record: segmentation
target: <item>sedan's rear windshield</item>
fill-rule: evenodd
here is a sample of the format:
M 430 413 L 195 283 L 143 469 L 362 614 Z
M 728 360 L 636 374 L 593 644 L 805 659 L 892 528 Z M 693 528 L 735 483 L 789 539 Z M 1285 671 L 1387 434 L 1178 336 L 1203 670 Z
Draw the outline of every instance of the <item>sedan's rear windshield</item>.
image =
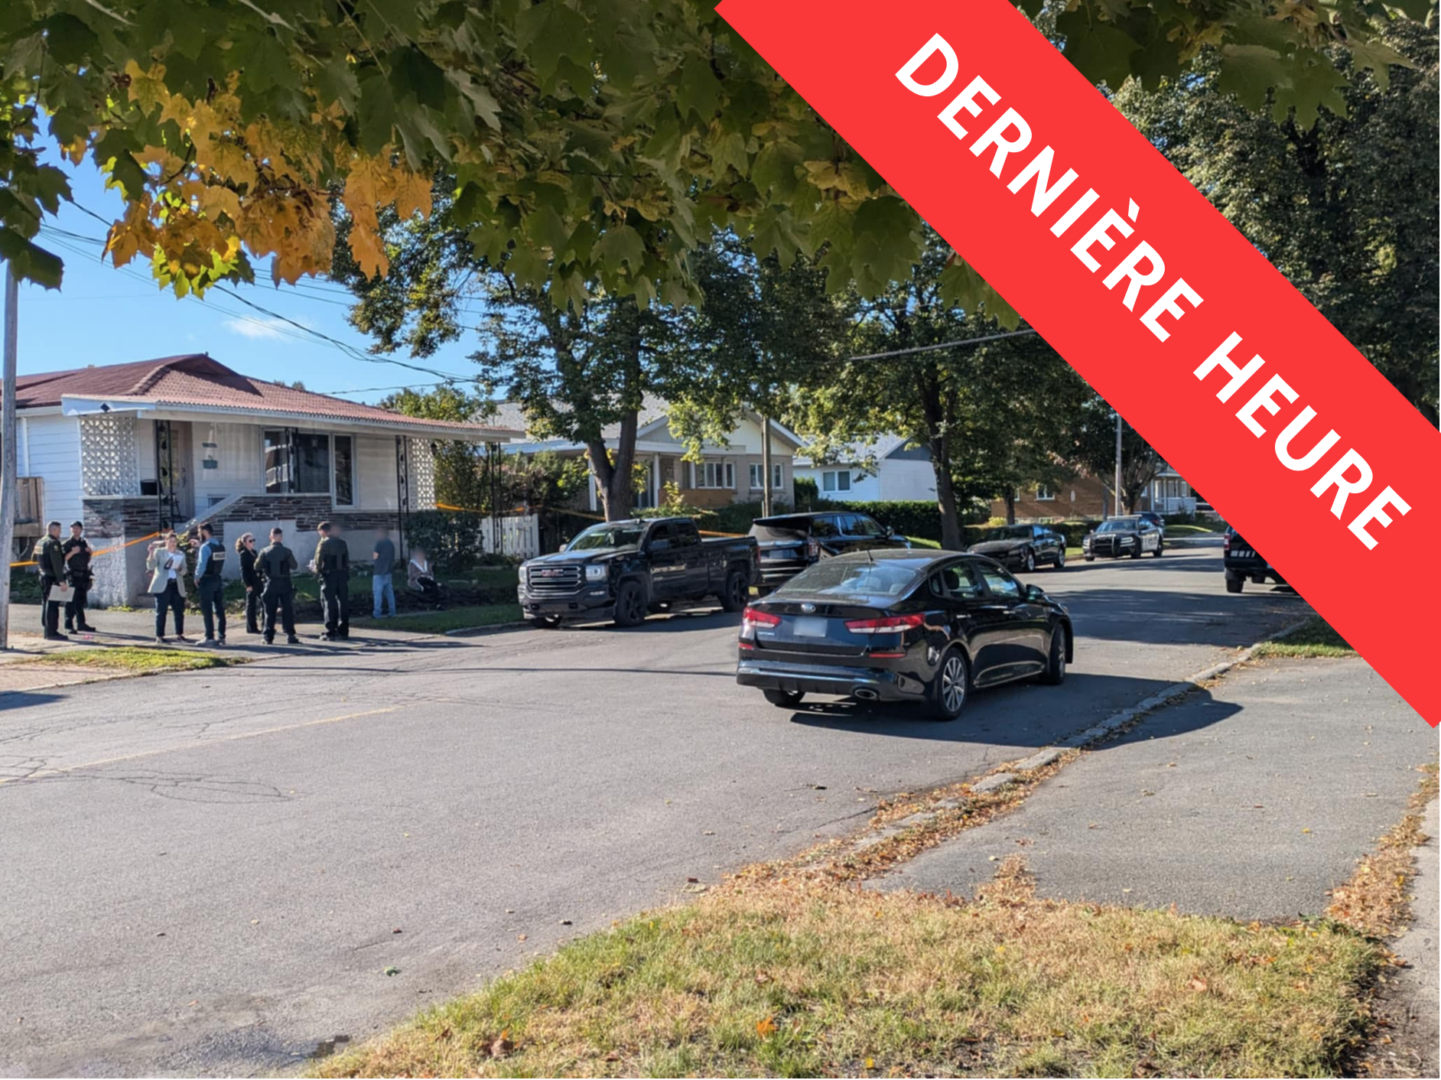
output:
M 776 591 L 780 594 L 791 594 L 855 596 L 904 596 L 923 577 L 930 563 L 924 560 L 885 559 L 874 561 L 849 560 L 823 560 L 795 577 Z

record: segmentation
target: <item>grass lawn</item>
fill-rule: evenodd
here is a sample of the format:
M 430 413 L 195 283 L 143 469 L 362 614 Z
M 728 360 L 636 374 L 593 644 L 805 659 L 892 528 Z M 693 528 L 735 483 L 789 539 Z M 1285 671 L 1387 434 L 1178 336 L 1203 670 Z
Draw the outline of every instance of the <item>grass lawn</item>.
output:
M 1180 537 L 1200 535 L 1211 535 L 1224 533 L 1226 528 L 1225 523 L 1215 521 L 1209 520 L 1190 523 L 1171 524 L 1166 526 L 1166 536 L 1171 537 Z
M 444 633 L 448 631 L 474 628 L 519 621 L 524 617 L 519 604 L 509 603 L 451 608 L 443 611 L 422 612 L 415 614 L 401 614 L 392 619 L 375 620 L 369 617 L 353 618 L 353 625 L 416 633 Z
M 1387 962 L 1382 946 L 1335 922 L 1274 926 L 1149 911 L 1038 900 L 1017 859 L 973 902 L 862 891 L 852 886 L 777 876 L 729 883 L 687 906 L 643 915 L 579 940 L 472 995 L 433 1009 L 379 1041 L 319 1065 L 321 1076 L 924 1075 L 1333 1075 L 1365 1024 L 1361 987 Z
M 114 647 L 110 648 L 87 648 L 55 651 L 17 662 L 28 664 L 43 664 L 90 667 L 108 670 L 123 670 L 139 674 L 149 674 L 174 671 L 197 670 L 230 666 L 248 662 L 248 658 L 226 656 L 215 653 L 176 649 L 137 647 Z
M 1255 649 L 1253 656 L 1257 658 L 1274 657 L 1299 657 L 1308 658 L 1347 657 L 1357 655 L 1347 642 L 1319 616 L 1312 616 L 1299 630 L 1278 640 L 1263 642 Z

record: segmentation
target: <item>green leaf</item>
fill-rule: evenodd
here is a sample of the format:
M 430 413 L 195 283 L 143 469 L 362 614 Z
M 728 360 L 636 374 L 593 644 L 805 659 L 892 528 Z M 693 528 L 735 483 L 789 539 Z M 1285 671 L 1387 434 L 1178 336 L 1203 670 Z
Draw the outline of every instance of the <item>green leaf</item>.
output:
M 289 56 L 278 40 L 269 32 L 254 34 L 250 50 L 241 53 L 238 59 L 242 72 L 242 84 L 255 93 L 264 93 L 275 87 L 293 92 L 298 91 L 301 85 L 300 76 L 293 66 Z
M 1061 14 L 1057 20 L 1057 31 L 1066 38 L 1064 54 L 1088 80 L 1094 83 L 1104 83 L 1113 90 L 1118 90 L 1124 83 L 1132 68 L 1131 55 L 1139 50 L 1138 44 L 1129 36 L 1114 26 L 1094 18 L 1083 8 Z
M 1313 53 L 1300 53 L 1290 62 L 1290 85 L 1277 85 L 1274 93 L 1272 115 L 1278 124 L 1285 119 L 1291 109 L 1295 109 L 1295 123 L 1304 130 L 1312 127 L 1318 118 L 1319 108 L 1323 106 L 1337 116 L 1344 117 L 1347 113 L 1347 103 L 1341 92 L 1347 85 L 1346 77 L 1326 57 Z
M 543 2 L 521 10 L 516 19 L 516 43 L 528 53 L 531 67 L 544 82 L 549 83 L 553 77 L 562 56 L 583 67 L 591 63 L 592 53 L 586 21 L 580 14 L 556 0 L 543 0 Z
M 712 175 L 718 180 L 724 176 L 727 168 L 733 168 L 739 177 L 745 177 L 748 171 L 749 161 L 746 149 L 746 138 L 739 133 L 731 132 L 712 140 L 710 147 L 713 169 Z
M 361 11 L 379 21 L 387 31 L 412 39 L 419 36 L 423 28 L 422 5 L 416 0 L 357 0 L 357 5 Z
M 643 263 L 645 255 L 645 244 L 639 233 L 629 225 L 611 226 L 595 246 L 596 253 L 605 263 L 609 269 L 618 270 L 622 263 L 627 264 L 633 274 L 637 272 Z
M 1233 94 L 1248 110 L 1257 111 L 1265 105 L 1268 92 L 1284 78 L 1286 66 L 1274 50 L 1258 45 L 1244 45 L 1228 44 L 1221 48 L 1221 71 L 1216 81 L 1217 89 L 1224 93 Z
M 703 56 L 695 56 L 686 61 L 676 93 L 676 102 L 682 111 L 694 110 L 705 123 L 711 120 L 720 107 L 721 87 L 711 68 L 709 60 Z
M 378 154 L 391 141 L 396 115 L 395 101 L 388 80 L 378 68 L 372 67 L 363 71 L 360 76 L 360 96 L 357 114 L 362 146 L 367 153 L 373 155 Z
M 19 279 L 33 282 L 47 289 L 59 289 L 62 283 L 63 264 L 61 259 L 36 245 L 11 228 L 0 228 L 0 258 L 10 263 Z
M 410 93 L 421 106 L 443 111 L 446 103 L 446 80 L 443 72 L 432 60 L 417 48 L 406 47 L 390 53 L 390 78 L 393 94 L 396 99 L 403 99 Z
M 485 124 L 494 131 L 500 131 L 499 105 L 488 88 L 472 79 L 469 73 L 452 69 L 446 75 L 463 99 L 468 102 L 474 113 Z
M 96 53 L 100 45 L 100 39 L 85 23 L 72 15 L 61 13 L 51 17 L 44 22 L 48 55 L 55 61 L 67 66 L 84 64 Z
M 359 98 L 359 83 L 353 67 L 342 58 L 337 58 L 319 65 L 314 69 L 312 80 L 323 104 L 338 102 L 347 113 L 354 112 Z
M 127 199 L 138 199 L 145 187 L 146 174 L 132 154 L 130 136 L 125 130 L 117 127 L 109 129 L 92 147 L 92 157 L 102 170 L 110 173 L 113 182 L 119 186 Z
M 751 170 L 750 177 L 760 193 L 782 200 L 788 199 L 797 190 L 803 158 L 800 147 L 791 141 L 768 143 L 757 155 Z

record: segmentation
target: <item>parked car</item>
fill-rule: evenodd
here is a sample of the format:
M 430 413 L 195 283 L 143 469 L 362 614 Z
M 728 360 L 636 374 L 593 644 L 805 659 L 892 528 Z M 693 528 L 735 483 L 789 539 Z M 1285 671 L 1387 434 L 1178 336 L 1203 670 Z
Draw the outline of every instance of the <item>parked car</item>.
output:
M 1042 525 L 1010 525 L 992 529 L 986 533 L 981 541 L 968 547 L 967 552 L 987 556 L 1008 567 L 1034 572 L 1038 564 L 1050 564 L 1059 569 L 1064 568 L 1066 543 L 1064 536 Z
M 1073 657 L 1073 633 L 1068 610 L 1035 585 L 1026 586 L 989 558 L 966 554 L 892 550 L 847 554 L 810 567 L 768 597 L 747 605 L 739 637 L 738 684 L 760 688 L 770 703 L 792 709 L 809 693 L 847 696 L 861 701 L 913 702 L 937 720 L 959 717 L 972 690 L 1033 676 L 1048 684 L 1060 684 Z
M 873 549 L 910 548 L 910 541 L 863 513 L 844 511 L 829 511 L 812 513 L 795 513 L 755 519 L 749 534 L 758 542 L 761 568 L 760 583 L 763 593 L 778 587 L 818 561 L 853 551 Z
M 1088 533 L 1083 540 L 1083 556 L 1089 562 L 1099 556 L 1118 557 L 1128 555 L 1133 558 L 1140 558 L 1148 552 L 1158 557 L 1164 552 L 1164 538 L 1162 532 L 1153 524 L 1138 515 L 1134 516 L 1110 518 Z
M 590 527 L 575 537 L 561 552 L 527 561 L 519 570 L 518 598 L 525 618 L 547 628 L 566 622 L 614 621 L 617 626 L 628 627 L 641 623 L 650 611 L 667 609 L 715 597 L 726 612 L 743 609 L 752 583 L 758 579 L 757 544 L 752 537 L 702 539 L 692 518 L 677 517 L 609 522 Z
M 1149 522 L 1159 530 L 1164 542 L 1165 528 L 1165 524 L 1164 517 L 1159 513 L 1152 511 L 1141 511 L 1134 516 Z
M 1270 565 L 1268 561 L 1232 528 L 1228 525 L 1223 540 L 1223 560 L 1226 588 L 1229 593 L 1241 593 L 1248 579 L 1257 584 L 1264 584 L 1268 579 L 1282 585 L 1286 584 L 1284 577 Z

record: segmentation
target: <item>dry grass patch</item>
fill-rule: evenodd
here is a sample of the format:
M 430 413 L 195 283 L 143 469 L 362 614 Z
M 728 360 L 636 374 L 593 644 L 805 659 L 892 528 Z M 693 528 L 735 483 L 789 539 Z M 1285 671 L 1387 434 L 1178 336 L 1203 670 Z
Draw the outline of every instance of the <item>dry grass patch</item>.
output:
M 1400 931 L 1410 919 L 1410 885 L 1415 872 L 1413 849 L 1429 839 L 1422 829 L 1424 807 L 1438 794 L 1438 766 L 1434 763 L 1420 767 L 1423 777 L 1400 824 L 1380 839 L 1376 852 L 1362 859 L 1355 874 L 1345 885 L 1332 891 L 1328 916 L 1376 938 L 1388 937 Z
M 687 906 L 640 917 L 566 945 L 556 955 L 494 982 L 478 993 L 432 1010 L 382 1040 L 320 1065 L 321 1075 L 914 1075 L 929 1074 L 1278 1076 L 1331 1073 L 1362 1031 L 1366 1013 L 1357 991 L 1385 957 L 1376 944 L 1335 923 L 1281 927 L 1036 899 L 1017 860 L 973 902 L 872 892 L 834 881 L 777 878 L 735 882 Z

